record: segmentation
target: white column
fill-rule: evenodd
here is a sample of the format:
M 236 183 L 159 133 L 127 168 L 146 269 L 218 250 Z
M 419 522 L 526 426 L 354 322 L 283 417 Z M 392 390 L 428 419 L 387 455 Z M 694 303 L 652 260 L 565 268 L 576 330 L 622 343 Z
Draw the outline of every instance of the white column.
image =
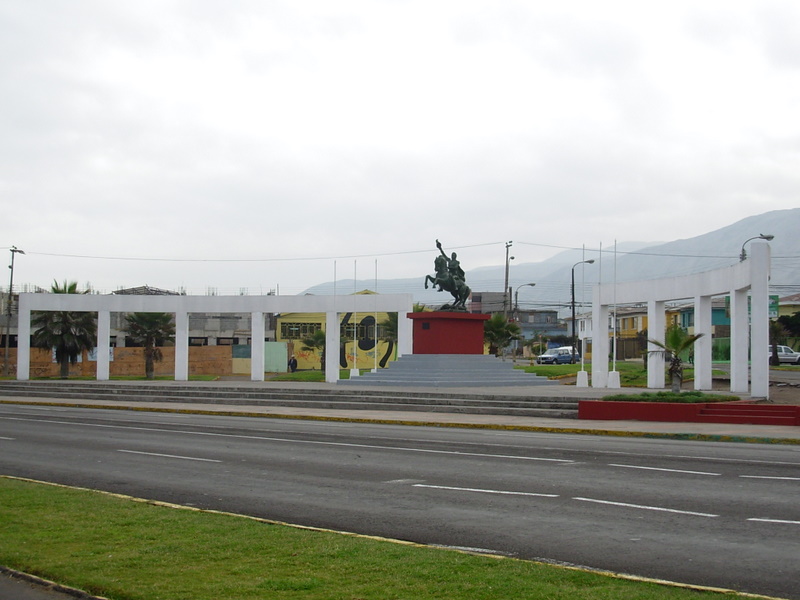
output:
M 413 307 L 406 311 L 398 311 L 398 350 L 397 354 L 399 358 L 404 355 L 409 355 L 413 354 L 413 321 L 407 317 L 407 314 L 413 311 Z
M 19 294 L 18 322 L 18 336 L 17 359 L 17 380 L 30 380 L 30 323 L 31 313 L 28 304 L 28 298 L 27 294 Z
M 109 351 L 110 335 L 110 311 L 101 309 L 98 313 L 97 340 L 96 347 L 97 362 L 96 366 L 97 368 L 96 379 L 99 381 L 106 381 L 110 379 Z
M 730 295 L 731 345 L 730 352 L 731 356 L 730 367 L 730 391 L 738 393 L 744 393 L 748 392 L 749 383 L 748 379 L 748 351 L 749 345 L 748 336 L 748 289 L 740 289 L 732 291 Z
M 608 327 L 609 309 L 608 305 L 600 305 L 600 286 L 596 286 L 594 296 L 592 318 L 592 358 L 591 363 L 592 383 L 592 387 L 599 388 L 603 388 L 607 387 L 608 381 L 608 359 L 610 346 L 609 344 Z
M 759 398 L 769 398 L 769 291 L 770 253 L 769 245 L 765 241 L 757 240 L 752 243 L 748 260 L 750 264 L 751 298 L 751 328 L 750 345 L 751 367 L 751 396 Z
M 264 381 L 264 357 L 265 353 L 264 330 L 264 312 L 253 312 L 251 315 L 251 381 Z
M 336 383 L 339 379 L 339 358 L 340 330 L 338 312 L 326 312 L 326 329 L 325 366 L 325 381 L 329 383 Z
M 694 390 L 712 390 L 712 298 L 708 296 L 697 296 L 694 301 L 694 333 L 703 335 L 694 344 Z
M 647 387 L 650 389 L 663 389 L 665 386 L 665 368 L 666 360 L 665 353 L 657 346 L 649 342 L 650 339 L 664 343 L 665 339 L 666 322 L 665 301 L 649 300 L 648 305 L 648 340 L 647 373 L 648 383 Z
M 175 370 L 174 377 L 175 381 L 188 381 L 188 362 L 189 340 L 189 316 L 187 312 L 181 311 L 176 313 L 175 355 Z

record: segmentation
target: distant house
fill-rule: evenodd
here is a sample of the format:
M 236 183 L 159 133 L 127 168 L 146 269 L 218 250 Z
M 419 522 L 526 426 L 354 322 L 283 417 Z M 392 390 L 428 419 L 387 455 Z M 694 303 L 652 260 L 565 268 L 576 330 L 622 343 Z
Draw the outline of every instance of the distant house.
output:
M 613 336 L 615 330 L 617 339 L 616 348 L 617 360 L 641 358 L 647 350 L 648 330 L 647 306 L 619 306 L 609 316 L 609 337 Z M 679 325 L 690 333 L 694 333 L 694 306 L 691 302 L 670 305 L 665 311 L 666 326 Z M 730 318 L 728 312 L 726 298 L 720 297 L 712 300 L 712 336 L 716 338 L 730 338 Z M 585 353 L 587 357 L 591 357 L 592 313 L 576 315 L 579 340 L 586 340 Z M 613 319 L 617 320 L 614 328 Z
M 800 312 L 800 294 L 793 294 L 795 295 L 786 296 L 779 299 L 778 312 L 778 316 L 793 316 L 795 313 Z

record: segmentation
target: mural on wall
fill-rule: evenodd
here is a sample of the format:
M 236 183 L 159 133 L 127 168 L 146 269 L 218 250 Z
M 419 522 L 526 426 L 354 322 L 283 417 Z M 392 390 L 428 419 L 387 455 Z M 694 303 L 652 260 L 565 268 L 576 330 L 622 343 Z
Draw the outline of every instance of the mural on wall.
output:
M 375 367 L 385 368 L 397 356 L 396 325 L 392 327 L 391 322 L 396 320 L 396 313 L 372 312 L 344 312 L 339 314 L 340 338 L 339 342 L 338 363 L 339 367 L 345 369 L 353 367 L 356 360 L 358 369 L 371 369 Z M 290 347 L 290 353 L 295 355 L 300 370 L 322 369 L 321 348 L 303 350 L 303 340 L 324 329 L 324 315 L 317 313 L 288 313 L 277 316 L 276 339 L 287 341 Z M 378 332 L 378 339 L 376 344 L 375 336 L 376 328 Z
M 377 354 L 379 367 L 384 368 L 394 353 L 394 342 L 378 340 L 376 346 L 376 340 L 367 334 L 375 332 L 377 324 L 374 315 L 370 314 L 366 315 L 357 322 L 355 330 L 357 334 L 354 340 L 352 319 L 359 318 L 352 313 L 345 313 L 341 321 L 342 332 L 350 332 L 349 336 L 342 336 L 340 342 L 340 368 L 348 368 L 353 366 L 357 359 L 357 368 L 367 369 L 374 367 Z

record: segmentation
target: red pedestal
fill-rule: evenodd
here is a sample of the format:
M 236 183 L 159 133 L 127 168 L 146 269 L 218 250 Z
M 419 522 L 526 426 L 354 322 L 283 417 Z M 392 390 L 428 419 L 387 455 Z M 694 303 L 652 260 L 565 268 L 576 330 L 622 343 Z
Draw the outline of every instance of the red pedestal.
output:
M 413 320 L 413 354 L 484 354 L 484 324 L 491 316 L 484 314 L 478 314 L 440 311 L 442 312 L 425 312 L 407 313 L 407 317 Z

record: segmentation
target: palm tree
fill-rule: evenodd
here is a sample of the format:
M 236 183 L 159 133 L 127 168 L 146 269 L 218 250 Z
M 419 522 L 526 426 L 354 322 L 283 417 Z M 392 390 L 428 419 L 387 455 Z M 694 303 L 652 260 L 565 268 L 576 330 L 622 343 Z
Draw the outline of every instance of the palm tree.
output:
M 780 360 L 778 354 L 778 345 L 783 342 L 784 339 L 787 334 L 787 331 L 782 323 L 777 320 L 769 320 L 769 327 L 770 351 L 770 357 L 769 364 L 773 366 L 780 366 Z
M 168 313 L 150 313 L 138 312 L 125 315 L 126 325 L 125 329 L 134 343 L 144 346 L 145 374 L 148 380 L 154 379 L 154 363 L 163 359 L 163 354 L 161 348 L 166 342 L 174 340 L 175 329 L 172 314 Z
M 34 347 L 54 350 L 56 361 L 60 366 L 60 377 L 66 380 L 69 376 L 69 366 L 76 363 L 83 350 L 91 350 L 96 344 L 97 325 L 95 313 L 68 311 L 36 311 L 32 316 L 31 323 L 34 329 L 32 339 Z M 56 280 L 51 287 L 51 293 L 58 294 L 78 294 L 77 282 L 69 282 L 65 280 L 62 286 Z
M 664 353 L 670 362 L 668 370 L 671 380 L 671 392 L 680 393 L 683 376 L 683 365 L 681 354 L 692 349 L 694 343 L 704 334 L 690 334 L 676 323 L 667 328 L 665 335 L 665 342 L 650 339 L 649 342 L 660 348 L 660 350 L 653 350 L 649 352 L 660 352 Z
M 503 349 L 509 345 L 512 340 L 517 339 L 520 333 L 520 327 L 514 323 L 509 322 L 502 313 L 497 313 L 484 323 L 484 341 L 489 344 L 489 353 L 498 356 Z
M 398 327 L 399 313 L 395 312 L 390 312 L 385 319 L 380 322 L 379 325 L 383 332 L 383 339 L 390 343 L 396 342 L 398 337 Z
M 383 339 L 388 342 L 397 342 L 398 336 L 398 329 L 399 313 L 395 312 L 390 312 L 385 319 L 380 322 L 379 325 L 383 330 Z M 427 311 L 426 307 L 420 303 L 414 303 L 412 310 L 414 313 Z
M 320 352 L 321 371 L 325 371 L 325 359 L 326 333 L 322 330 L 316 330 L 313 334 L 301 340 L 302 345 L 301 349 L 304 351 L 315 352 Z

